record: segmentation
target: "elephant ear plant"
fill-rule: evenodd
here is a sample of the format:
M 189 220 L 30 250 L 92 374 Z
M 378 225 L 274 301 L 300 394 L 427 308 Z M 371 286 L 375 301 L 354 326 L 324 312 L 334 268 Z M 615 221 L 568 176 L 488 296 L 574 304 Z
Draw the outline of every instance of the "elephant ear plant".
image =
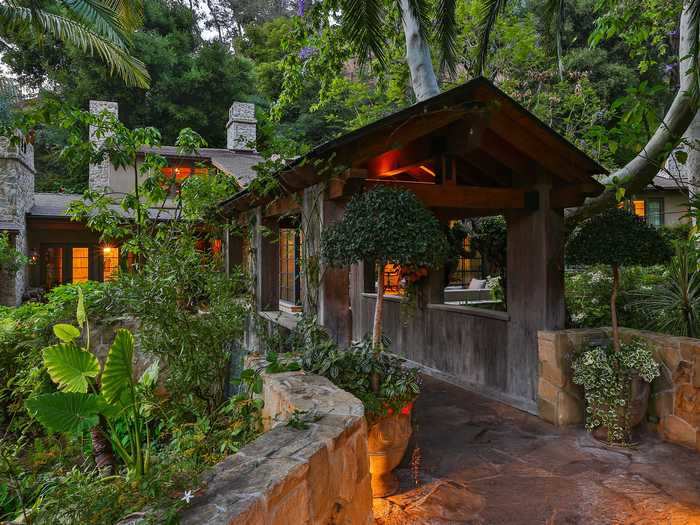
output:
M 375 353 L 380 353 L 382 349 L 382 312 L 384 292 L 383 269 L 386 264 L 391 263 L 404 267 L 417 267 L 436 268 L 443 264 L 449 252 L 449 244 L 438 221 L 432 213 L 423 206 L 414 193 L 406 190 L 386 187 L 379 187 L 368 192 L 357 195 L 350 201 L 341 220 L 325 230 L 322 236 L 322 256 L 325 263 L 334 267 L 347 267 L 355 263 L 362 262 L 373 264 L 377 271 L 377 293 L 372 336 L 372 346 Z M 378 393 L 380 377 L 375 373 L 372 378 L 372 389 Z
M 573 265 L 588 265 L 599 264 L 610 265 L 612 272 L 612 286 L 610 298 L 612 342 L 610 346 L 591 345 L 576 355 L 571 366 L 574 371 L 573 382 L 584 387 L 587 404 L 587 414 L 586 425 L 589 430 L 601 429 L 606 431 L 608 442 L 627 443 L 631 436 L 631 429 L 644 418 L 649 389 L 648 385 L 659 373 L 659 366 L 654 360 L 652 352 L 644 342 L 638 340 L 621 345 L 616 306 L 620 280 L 620 267 L 624 265 L 635 266 L 651 266 L 669 261 L 672 253 L 671 247 L 656 229 L 628 211 L 618 208 L 612 208 L 585 221 L 574 230 L 566 246 L 567 263 Z M 637 407 L 636 414 L 632 414 L 633 405 Z
M 28 409 L 48 431 L 78 435 L 88 430 L 92 430 L 93 442 L 93 451 L 98 468 L 113 466 L 109 458 L 114 450 L 126 467 L 130 478 L 141 478 L 148 470 L 150 445 L 148 423 L 151 405 L 148 400 L 157 379 L 158 363 L 154 363 L 144 372 L 139 380 L 135 380 L 133 367 L 134 339 L 132 333 L 124 329 L 118 329 L 102 369 L 97 358 L 90 350 L 90 333 L 81 290 L 79 290 L 77 320 L 79 328 L 70 324 L 58 324 L 53 327 L 54 333 L 61 342 L 43 349 L 43 360 L 50 377 L 57 387 L 57 392 L 39 395 L 28 399 L 26 403 Z M 104 439 L 103 427 L 107 428 L 107 440 Z M 85 342 L 85 347 L 80 346 L 81 335 Z

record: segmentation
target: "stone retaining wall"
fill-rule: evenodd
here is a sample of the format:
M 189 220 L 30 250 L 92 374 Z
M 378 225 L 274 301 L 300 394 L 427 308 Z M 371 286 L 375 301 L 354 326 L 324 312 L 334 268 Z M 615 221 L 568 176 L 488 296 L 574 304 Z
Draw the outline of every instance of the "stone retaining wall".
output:
M 652 430 L 659 432 L 665 439 L 700 451 L 700 339 L 670 336 L 653 332 L 621 328 L 621 337 L 624 342 L 638 337 L 646 340 L 653 349 L 656 360 L 661 364 L 661 375 L 652 384 L 647 426 Z M 610 328 L 597 329 L 578 329 L 539 332 L 539 368 L 538 405 L 540 417 L 557 425 L 581 424 L 584 420 L 584 398 L 582 388 L 572 383 L 571 359 L 573 352 L 589 342 L 607 342 L 610 338 Z
M 263 374 L 264 423 L 268 431 L 248 445 L 216 466 L 205 478 L 206 488 L 204 494 L 197 496 L 182 514 L 181 521 L 184 525 L 301 525 L 305 524 L 364 525 L 373 523 L 372 502 L 367 445 L 367 429 L 362 403 L 350 394 L 337 388 L 325 378 L 301 372 L 288 372 L 277 374 Z M 304 420 L 303 428 L 295 428 L 286 424 L 292 418 Z

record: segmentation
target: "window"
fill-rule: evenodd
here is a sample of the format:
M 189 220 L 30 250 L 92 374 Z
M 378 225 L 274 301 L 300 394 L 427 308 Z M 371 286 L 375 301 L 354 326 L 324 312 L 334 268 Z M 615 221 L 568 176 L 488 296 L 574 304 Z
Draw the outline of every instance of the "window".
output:
M 456 286 L 466 288 L 473 278 L 480 279 L 483 277 L 483 267 L 481 254 L 470 252 L 470 237 L 465 237 L 463 244 L 463 251 L 473 256 L 468 258 L 463 256 L 459 257 L 456 267 L 450 275 L 449 282 L 449 286 Z
M 102 281 L 108 281 L 115 277 L 119 266 L 119 247 L 104 246 L 102 249 Z
M 649 198 L 646 202 L 647 222 L 652 225 L 656 227 L 662 227 L 664 224 L 664 202 L 662 198 Z
M 403 289 L 402 282 L 401 267 L 396 264 L 388 263 L 390 264 L 385 265 L 383 270 L 384 288 L 384 293 L 388 295 L 402 295 L 404 291 Z
M 637 216 L 646 220 L 651 226 L 660 227 L 664 225 L 664 202 L 663 198 L 648 198 L 646 199 L 633 199 L 617 205 L 621 208 L 625 208 L 631 211 Z
M 72 283 L 78 283 L 87 282 L 89 278 L 89 248 L 85 247 L 73 247 L 71 251 L 72 262 Z
M 279 247 L 280 266 L 279 271 L 279 293 L 280 301 L 293 305 L 300 305 L 299 280 L 300 236 L 296 229 L 286 228 L 280 228 Z

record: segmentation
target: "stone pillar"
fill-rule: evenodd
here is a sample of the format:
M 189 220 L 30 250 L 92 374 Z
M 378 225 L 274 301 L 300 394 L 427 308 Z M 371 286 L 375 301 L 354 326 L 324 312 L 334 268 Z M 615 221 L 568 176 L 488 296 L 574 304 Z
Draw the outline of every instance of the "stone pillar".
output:
M 276 219 L 263 219 L 261 207 L 256 209 L 255 250 L 255 294 L 257 311 L 277 311 L 279 307 L 279 226 Z
M 112 167 L 109 160 L 105 160 L 98 164 L 90 164 L 89 169 L 89 189 L 97 191 L 104 191 L 110 187 L 110 178 Z M 112 114 L 118 118 L 118 102 L 89 100 L 89 110 L 91 114 L 99 114 L 103 112 L 107 112 Z M 104 137 L 96 137 L 96 127 L 91 125 L 89 131 L 90 141 L 99 147 L 104 141 Z
M 4 231 L 9 233 L 15 249 L 24 254 L 28 255 L 26 214 L 30 211 L 34 203 L 34 181 L 35 175 L 33 146 L 24 142 L 20 136 L 20 144 L 12 144 L 8 138 L 2 137 L 0 141 L 0 233 Z M 0 272 L 0 304 L 10 306 L 16 306 L 20 304 L 27 285 L 27 268 L 21 268 L 14 273 Z
M 550 209 L 551 177 L 543 173 L 537 173 L 530 182 L 540 197 L 537 211 L 513 211 L 507 215 L 507 308 L 510 318 L 508 326 L 507 377 L 506 392 L 536 407 L 538 372 L 538 353 L 537 334 L 539 330 L 555 330 L 565 328 L 564 277 L 564 217 L 561 211 Z
M 323 276 L 320 297 L 320 306 L 319 310 L 321 323 L 327 330 L 333 339 L 341 346 L 348 346 L 352 339 L 352 325 L 353 319 L 350 304 L 350 268 L 333 268 L 325 267 L 323 271 Z M 322 214 L 323 218 L 322 229 L 340 219 L 345 211 L 345 203 L 337 200 L 324 200 Z
M 251 103 L 233 102 L 229 110 L 229 119 L 226 126 L 227 134 L 227 149 L 231 150 L 253 152 L 255 151 L 256 133 L 256 128 L 255 105 Z

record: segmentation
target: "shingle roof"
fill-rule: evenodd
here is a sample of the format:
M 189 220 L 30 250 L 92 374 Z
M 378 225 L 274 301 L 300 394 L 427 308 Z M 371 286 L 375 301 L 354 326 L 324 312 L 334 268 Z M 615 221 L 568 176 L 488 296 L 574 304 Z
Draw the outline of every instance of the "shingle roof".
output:
M 690 177 L 688 171 L 687 164 L 679 162 L 674 152 L 668 158 L 665 165 L 665 169 L 659 172 L 655 177 L 651 186 L 661 189 L 685 190 L 689 187 Z
M 32 217 L 53 218 L 68 218 L 67 209 L 73 201 L 82 199 L 82 195 L 78 194 L 58 193 L 34 193 L 34 205 L 27 214 Z M 154 208 L 149 208 L 149 216 L 153 219 L 157 218 L 167 220 L 173 217 L 174 209 L 170 208 L 166 208 L 162 211 Z M 126 219 L 131 217 L 116 203 L 110 208 L 119 213 Z
M 21 230 L 21 226 L 19 223 L 11 221 L 0 221 L 0 232 L 4 232 L 9 231 L 14 232 L 19 231 Z
M 226 173 L 235 177 L 241 186 L 246 186 L 256 176 L 256 172 L 252 168 L 263 159 L 258 154 L 253 152 L 218 148 L 200 148 L 196 154 L 191 154 L 183 155 L 178 152 L 178 148 L 174 146 L 162 146 L 158 147 L 145 147 L 140 150 L 144 153 L 159 154 L 168 157 L 182 157 L 202 160 L 211 162 L 214 166 Z

